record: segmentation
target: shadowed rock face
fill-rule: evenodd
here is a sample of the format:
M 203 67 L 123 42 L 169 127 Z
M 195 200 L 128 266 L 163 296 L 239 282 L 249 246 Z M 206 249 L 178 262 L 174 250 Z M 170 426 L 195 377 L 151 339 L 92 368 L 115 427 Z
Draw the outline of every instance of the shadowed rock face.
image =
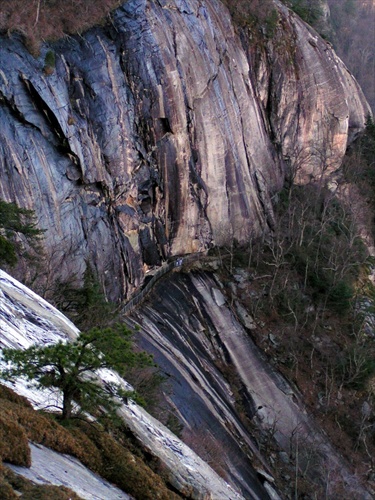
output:
M 244 500 L 243 496 L 218 475 L 211 467 L 163 425 L 130 399 L 117 410 L 119 415 L 140 443 L 140 447 L 159 460 L 162 465 L 163 483 L 168 477 L 168 483 L 185 498 L 196 500 L 218 499 L 223 500 Z M 68 319 L 42 298 L 4 272 L 0 270 L 0 348 L 7 347 L 25 349 L 34 344 L 50 344 L 76 338 L 78 330 Z M 82 498 L 96 500 L 131 498 L 100 478 L 96 477 L 75 459 L 67 455 L 62 456 L 44 447 L 31 445 L 31 468 L 13 466 L 13 470 L 38 483 L 62 484 L 71 488 Z M 28 399 L 36 409 L 61 408 L 61 398 L 57 390 L 42 390 L 20 378 L 13 383 L 7 382 L 15 391 Z M 246 490 L 252 492 L 252 499 L 263 499 L 268 498 L 263 487 L 252 468 L 246 472 L 247 483 Z M 101 370 L 97 375 L 103 384 L 118 384 L 128 391 L 132 387 L 111 370 Z
M 87 259 L 97 268 L 110 299 L 125 297 L 143 281 L 143 264 L 154 265 L 169 255 L 199 251 L 233 237 L 242 242 L 272 225 L 271 195 L 282 187 L 286 159 L 295 166 L 297 157 L 300 179 L 320 175 L 323 168 L 336 169 L 345 150 L 349 133 L 362 128 L 368 108 L 356 83 L 326 43 L 279 4 L 280 19 L 277 35 L 267 48 L 249 49 L 245 35 L 240 42 L 227 11 L 219 1 L 178 0 L 153 2 L 130 0 L 115 12 L 111 26 L 91 30 L 82 36 L 61 41 L 52 47 L 56 54 L 56 68 L 52 75 L 43 74 L 45 47 L 38 59 L 34 59 L 16 39 L 2 39 L 0 46 L 0 197 L 35 210 L 40 226 L 46 229 L 45 238 L 48 265 L 54 278 L 67 279 L 74 275 L 81 276 Z
M 185 432 L 194 436 L 195 451 L 205 454 L 203 431 L 209 444 L 215 466 L 222 465 L 225 475 L 230 483 L 241 489 L 245 498 L 256 498 L 259 493 L 254 484 L 254 472 L 250 462 L 268 470 L 260 454 L 267 456 L 266 448 L 260 453 L 253 441 L 255 435 L 260 443 L 262 432 L 273 437 L 283 451 L 289 455 L 298 442 L 299 446 L 299 465 L 318 489 L 325 485 L 326 491 L 344 483 L 346 495 L 351 498 L 369 499 L 373 498 L 339 452 L 333 446 L 306 409 L 298 390 L 293 388 L 256 346 L 251 337 L 238 320 L 224 294 L 226 290 L 214 274 L 202 272 L 172 274 L 158 283 L 154 291 L 137 312 L 130 313 L 130 321 L 140 326 L 141 344 L 153 353 L 158 364 L 170 377 L 171 391 L 170 397 L 185 428 Z M 232 391 L 235 386 L 242 399 L 240 418 L 236 396 Z M 243 425 L 245 414 L 247 418 L 247 427 Z M 227 370 L 230 365 L 233 372 Z

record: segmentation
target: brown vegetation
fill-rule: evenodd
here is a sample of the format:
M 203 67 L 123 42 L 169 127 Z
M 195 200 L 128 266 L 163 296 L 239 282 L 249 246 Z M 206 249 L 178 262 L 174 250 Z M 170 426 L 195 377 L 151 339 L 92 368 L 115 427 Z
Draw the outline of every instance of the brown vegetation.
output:
M 67 34 L 81 33 L 93 26 L 104 21 L 108 14 L 120 4 L 120 0 L 41 0 L 26 2 L 22 0 L 0 0 L 0 31 L 7 33 L 17 32 L 24 36 L 26 45 L 32 54 L 37 55 L 42 40 L 56 40 Z
M 338 54 L 342 59 L 356 78 L 361 86 L 371 106 L 375 114 L 375 88 L 374 84 L 375 72 L 375 50 L 374 37 L 375 15 L 375 6 L 374 2 L 367 0 L 328 0 L 331 13 L 331 21 L 334 31 L 333 40 L 334 46 Z
M 309 289 L 302 290 L 303 276 L 289 266 L 280 266 L 274 282 L 274 269 L 267 262 L 272 262 L 273 254 L 267 250 L 260 252 L 262 261 L 248 268 L 249 280 L 245 289 L 242 284 L 238 295 L 228 298 L 241 302 L 254 318 L 257 328 L 251 331 L 252 337 L 265 354 L 270 363 L 278 369 L 302 395 L 308 413 L 315 418 L 339 452 L 346 458 L 359 478 L 365 483 L 374 471 L 375 441 L 375 400 L 373 391 L 375 350 L 372 339 L 364 334 L 358 319 L 350 309 L 346 311 L 330 307 L 324 308 L 324 302 L 317 306 Z M 259 431 L 249 419 L 241 419 L 255 439 L 264 457 L 271 458 L 271 467 L 280 490 L 286 492 L 291 487 L 285 476 L 298 481 L 298 498 L 304 498 L 302 494 L 315 491 L 323 496 L 325 490 L 330 491 L 328 498 L 343 498 L 338 491 L 344 486 L 335 471 L 326 470 L 326 484 L 319 486 L 312 481 L 318 462 L 312 449 L 300 441 L 298 451 L 291 440 L 291 450 L 285 462 L 278 459 L 281 451 L 274 439 L 275 428 L 260 435 Z M 234 256 L 234 274 L 238 273 L 239 267 L 244 268 L 248 255 L 242 254 Z M 299 464 L 305 463 L 297 472 L 297 450 Z M 232 281 L 233 277 L 228 273 L 224 280 Z M 256 259 L 257 249 L 253 247 L 253 254 Z M 242 402 L 237 399 L 239 409 Z
M 0 498 L 3 500 L 18 500 L 20 497 L 23 500 L 80 500 L 80 497 L 68 488 L 62 486 L 42 485 L 37 485 L 19 475 L 16 474 L 9 469 L 1 465 L 0 466 Z
M 27 435 L 22 426 L 13 421 L 14 416 L 11 411 L 7 411 L 7 409 L 2 409 L 0 420 L 0 455 L 4 461 L 18 465 L 29 467 L 31 463 L 30 451 L 28 445 Z
M 74 456 L 90 469 L 116 485 L 137 499 L 152 500 L 156 498 L 167 500 L 180 498 L 167 488 L 164 482 L 149 466 L 141 449 L 134 446 L 134 442 L 119 429 L 113 430 L 118 436 L 122 444 L 116 441 L 111 435 L 98 425 L 80 420 L 70 422 L 69 427 L 64 427 L 55 420 L 52 415 L 43 414 L 34 410 L 25 398 L 19 396 L 5 386 L 0 386 L 0 452 L 2 460 L 19 465 L 30 466 L 30 452 L 28 446 L 28 441 L 44 445 L 58 452 Z M 6 470 L 0 469 L 0 497 L 12 499 L 10 473 Z M 21 498 L 54 498 L 63 500 L 70 497 L 49 495 L 43 496 L 25 496 Z
M 256 36 L 259 32 L 260 33 L 267 38 L 273 36 L 279 17 L 273 1 L 271 0 L 223 0 L 223 2 L 228 8 L 235 23 L 239 26 L 251 29 Z

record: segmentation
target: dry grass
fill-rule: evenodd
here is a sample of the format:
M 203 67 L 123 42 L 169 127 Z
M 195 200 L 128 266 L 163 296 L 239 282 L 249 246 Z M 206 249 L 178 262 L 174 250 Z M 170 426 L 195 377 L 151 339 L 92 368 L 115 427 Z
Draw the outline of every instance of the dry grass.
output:
M 2 453 L 3 459 L 21 465 L 29 466 L 30 464 L 23 449 L 27 446 L 27 441 L 29 440 L 48 447 L 60 453 L 65 453 L 75 456 L 83 461 L 89 462 L 88 454 L 92 455 L 92 451 L 86 442 L 84 447 L 75 440 L 68 430 L 63 427 L 53 420 L 37 412 L 30 408 L 5 399 L 1 399 L 0 418 L 0 429 L 2 428 L 7 431 L 3 435 L 3 450 L 9 448 L 15 456 L 7 459 Z M 18 453 L 12 441 L 13 439 L 19 440 Z
M 25 466 L 30 466 L 30 453 L 28 441 L 44 445 L 60 453 L 68 454 L 76 457 L 90 469 L 135 497 L 144 500 L 152 500 L 156 498 L 163 500 L 172 500 L 179 497 L 170 491 L 163 480 L 150 468 L 144 460 L 142 451 L 138 450 L 139 456 L 135 456 L 129 449 L 119 443 L 98 425 L 79 420 L 70 421 L 68 428 L 63 427 L 50 415 L 35 411 L 25 398 L 19 396 L 5 386 L 0 386 L 0 454 L 3 461 Z M 2 475 L 0 469 L 0 499 L 7 499 L 18 498 L 13 495 L 10 481 L 6 479 L 1 480 Z M 40 499 L 60 499 L 71 498 L 58 491 L 58 496 L 39 493 L 34 492 L 21 498 Z M 125 437 L 121 442 L 126 443 Z
M 6 467 L 0 465 L 0 498 L 3 500 L 15 500 L 21 498 L 25 500 L 80 500 L 80 497 L 75 494 L 72 490 L 62 486 L 40 485 L 36 485 L 27 479 L 16 474 Z
M 18 465 L 29 467 L 31 464 L 31 460 L 27 437 L 25 430 L 20 425 L 13 421 L 13 413 L 2 409 L 0 417 L 0 455 L 2 460 Z
M 81 421 L 80 425 L 80 429 L 95 445 L 101 451 L 102 465 L 100 473 L 103 477 L 119 486 L 119 487 L 135 497 L 144 500 L 153 500 L 157 498 L 161 500 L 172 500 L 180 497 L 167 490 L 161 478 L 156 474 L 145 464 L 141 458 L 135 455 L 115 441 L 114 438 L 103 432 L 98 432 L 97 428 L 91 425 Z
M 16 395 L 9 389 L 4 386 L 0 386 L 0 397 L 1 401 L 0 416 L 0 456 L 2 460 L 18 465 L 30 467 L 31 463 L 30 453 L 26 431 L 17 421 L 13 412 L 8 405 L 17 405 L 21 411 L 31 408 L 24 398 Z
M 32 54 L 37 55 L 42 40 L 56 40 L 67 34 L 80 33 L 95 25 L 103 22 L 111 11 L 123 3 L 118 0 L 38 0 L 26 2 L 22 0 L 0 0 L 0 31 L 7 33 L 17 32 L 23 34 L 26 45 Z

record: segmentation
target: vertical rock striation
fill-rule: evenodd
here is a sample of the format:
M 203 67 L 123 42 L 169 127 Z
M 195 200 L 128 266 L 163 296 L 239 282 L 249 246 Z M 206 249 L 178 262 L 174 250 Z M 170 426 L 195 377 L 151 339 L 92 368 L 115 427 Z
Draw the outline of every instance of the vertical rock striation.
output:
M 302 156 L 305 160 L 299 172 L 301 179 L 339 165 L 351 132 L 362 128 L 368 108 L 357 84 L 327 44 L 278 2 L 279 22 L 274 40 L 255 49 L 244 34 L 239 37 L 224 6 L 216 0 L 181 0 L 161 1 L 129 0 L 114 13 L 111 24 L 59 42 L 50 47 L 56 54 L 56 69 L 47 76 L 43 71 L 47 46 L 35 60 L 16 38 L 2 38 L 0 46 L 0 197 L 35 210 L 41 227 L 45 229 L 46 272 L 63 280 L 82 276 L 87 260 L 97 269 L 109 297 L 113 299 L 129 295 L 143 281 L 143 265 L 158 265 L 167 256 L 198 251 L 233 238 L 244 243 L 250 236 L 273 226 L 270 198 L 283 185 L 285 168 Z
M 355 79 L 335 53 L 330 43 L 325 41 L 309 26 L 279 2 L 275 2 L 278 8 L 278 23 L 272 38 L 265 46 L 254 45 L 246 50 L 253 69 L 251 77 L 270 125 L 270 133 L 289 167 L 293 169 L 292 175 L 302 182 L 318 178 L 339 168 L 348 144 L 364 126 L 364 119 L 371 111 Z

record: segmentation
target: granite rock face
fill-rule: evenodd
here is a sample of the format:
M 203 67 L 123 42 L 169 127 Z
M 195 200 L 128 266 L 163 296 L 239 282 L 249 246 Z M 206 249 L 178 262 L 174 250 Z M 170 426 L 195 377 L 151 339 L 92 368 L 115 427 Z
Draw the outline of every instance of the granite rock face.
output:
M 249 41 L 250 34 L 236 32 L 226 7 L 216 0 L 180 0 L 160 1 L 130 0 L 116 11 L 110 26 L 93 29 L 79 37 L 66 39 L 43 49 L 39 58 L 34 59 L 17 39 L 2 38 L 0 45 L 0 198 L 35 210 L 41 229 L 46 229 L 44 245 L 46 253 L 45 279 L 58 278 L 64 280 L 82 276 L 87 260 L 96 268 L 110 299 L 118 299 L 128 295 L 143 282 L 144 265 L 157 265 L 168 256 L 200 251 L 233 238 L 245 242 L 253 235 L 273 227 L 271 196 L 282 187 L 287 169 L 295 169 L 301 181 L 337 168 L 350 138 L 362 127 L 369 109 L 356 82 L 326 43 L 277 1 L 279 19 L 274 40 L 256 48 Z M 56 67 L 52 74 L 43 74 L 44 61 L 47 50 L 55 51 Z
M 184 426 L 184 435 L 189 436 L 195 450 L 203 454 L 209 448 L 217 466 L 221 465 L 229 482 L 241 490 L 245 498 L 259 498 L 259 490 L 255 489 L 253 465 L 267 489 L 267 475 L 271 473 L 267 465 L 273 453 L 259 445 L 263 438 L 271 433 L 285 459 L 289 460 L 296 441 L 300 443 L 298 464 L 311 482 L 310 491 L 318 491 L 324 483 L 329 498 L 338 498 L 334 492 L 339 485 L 345 485 L 345 497 L 369 500 L 374 497 L 353 471 L 338 449 L 337 442 L 331 442 L 307 407 L 298 389 L 289 383 L 273 365 L 273 360 L 265 356 L 239 321 L 230 304 L 230 298 L 224 296 L 225 288 L 216 276 L 202 271 L 188 273 L 174 273 L 158 283 L 152 295 L 129 318 L 130 324 L 140 326 L 141 345 L 148 351 L 153 353 L 158 365 L 168 374 L 171 386 L 170 398 Z M 286 489 L 279 492 L 284 499 L 290 497 L 293 490 L 286 491 L 292 485 L 293 479 Z M 238 409 L 246 415 L 251 425 L 244 426 Z M 238 407 L 234 390 L 241 394 L 242 404 Z M 235 374 L 235 379 L 230 383 L 230 373 Z M 227 365 L 232 371 L 221 370 Z M 275 498 L 269 490 L 269 498 Z
M 202 459 L 168 429 L 134 402 L 130 400 L 118 408 L 118 414 L 140 443 L 140 449 L 146 450 L 162 464 L 163 476 L 183 498 L 195 500 L 245 500 L 239 488 L 235 489 L 214 471 L 211 466 Z M 44 345 L 75 339 L 79 330 L 61 313 L 38 295 L 4 272 L 0 270 L 0 348 L 7 347 L 25 349 L 35 344 Z M 34 482 L 42 484 L 52 484 L 68 486 L 82 498 L 90 500 L 108 500 L 133 498 L 86 469 L 79 461 L 68 455 L 62 455 L 40 445 L 31 444 L 31 468 L 12 466 L 13 470 Z M 61 394 L 52 388 L 43 390 L 19 377 L 15 382 L 5 382 L 17 393 L 27 398 L 36 409 L 56 408 L 61 407 Z M 131 387 L 113 371 L 101 369 L 97 375 L 104 385 L 118 384 L 128 391 Z M 262 485 L 252 469 L 247 474 L 248 483 L 247 488 L 253 492 L 252 499 L 267 499 Z M 0 356 L 0 369 L 4 367 Z
M 325 41 L 310 27 L 278 2 L 279 9 L 279 24 L 272 42 L 268 44 L 267 50 L 261 49 L 253 50 L 251 55 L 256 62 L 253 81 L 259 97 L 268 116 L 271 129 L 271 135 L 280 149 L 288 167 L 293 169 L 294 178 L 303 182 L 323 176 L 339 168 L 348 144 L 363 126 L 363 117 L 371 113 L 369 106 L 365 101 L 356 81 L 332 49 L 331 45 Z

